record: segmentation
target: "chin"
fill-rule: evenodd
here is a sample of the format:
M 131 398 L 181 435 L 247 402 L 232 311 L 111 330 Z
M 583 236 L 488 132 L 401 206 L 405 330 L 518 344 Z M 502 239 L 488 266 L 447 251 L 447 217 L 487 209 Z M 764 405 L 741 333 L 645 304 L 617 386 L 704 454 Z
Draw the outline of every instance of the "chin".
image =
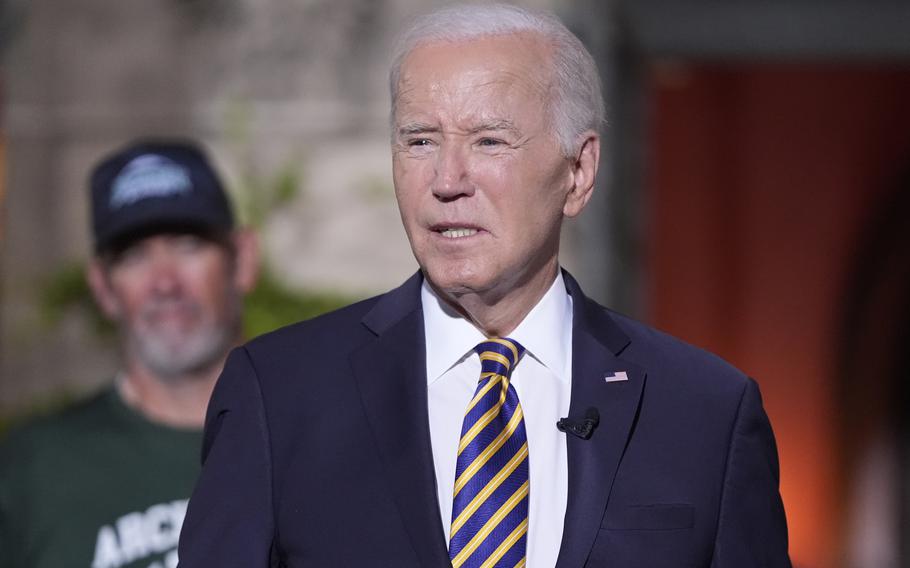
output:
M 437 292 L 453 297 L 457 297 L 465 294 L 481 292 L 489 287 L 489 277 L 476 269 L 476 265 L 471 265 L 467 263 L 456 263 L 452 265 L 439 266 L 431 264 L 423 270 L 425 277 Z

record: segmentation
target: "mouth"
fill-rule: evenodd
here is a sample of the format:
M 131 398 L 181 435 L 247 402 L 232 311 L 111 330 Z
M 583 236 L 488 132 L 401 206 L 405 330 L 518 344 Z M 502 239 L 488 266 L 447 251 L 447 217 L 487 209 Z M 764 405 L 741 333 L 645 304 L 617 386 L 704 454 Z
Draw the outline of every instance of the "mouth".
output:
M 443 236 L 450 239 L 461 238 L 471 236 L 479 232 L 475 229 L 463 228 L 449 228 L 438 232 Z
M 147 323 L 158 326 L 185 327 L 191 324 L 198 316 L 198 307 L 186 302 L 181 302 L 177 303 L 165 303 L 149 307 L 143 313 L 144 318 Z
M 479 233 L 481 229 L 469 226 L 453 225 L 434 225 L 430 229 L 436 233 L 447 239 L 459 239 L 473 236 Z

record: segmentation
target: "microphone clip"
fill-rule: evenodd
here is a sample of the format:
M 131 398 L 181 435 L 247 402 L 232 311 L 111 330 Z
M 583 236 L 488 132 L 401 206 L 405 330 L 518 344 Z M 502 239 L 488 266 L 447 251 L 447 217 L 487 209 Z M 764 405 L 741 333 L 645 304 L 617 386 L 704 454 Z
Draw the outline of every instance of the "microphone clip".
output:
M 595 429 L 599 423 L 599 414 L 596 408 L 587 408 L 585 414 L 585 418 L 579 421 L 566 417 L 559 420 L 556 425 L 559 430 L 568 434 L 571 434 L 582 439 L 586 440 L 590 439 Z

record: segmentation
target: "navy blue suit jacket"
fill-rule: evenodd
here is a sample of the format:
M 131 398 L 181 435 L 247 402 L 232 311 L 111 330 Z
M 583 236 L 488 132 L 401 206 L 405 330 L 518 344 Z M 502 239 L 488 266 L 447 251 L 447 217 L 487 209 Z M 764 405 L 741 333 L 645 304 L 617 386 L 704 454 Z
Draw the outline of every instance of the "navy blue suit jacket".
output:
M 201 474 L 182 531 L 179 553 L 182 568 L 341 567 L 377 566 L 426 568 L 450 566 L 438 506 L 428 421 L 423 318 L 419 274 L 392 292 L 258 338 L 231 353 L 208 408 Z M 573 357 L 570 416 L 583 416 L 590 406 L 599 410 L 601 422 L 589 440 L 568 436 L 569 491 L 558 568 L 605 567 L 788 567 L 786 523 L 778 488 L 778 458 L 773 435 L 755 382 L 716 357 L 607 310 L 585 297 L 573 279 L 566 273 L 567 287 L 574 301 Z M 628 381 L 606 382 L 605 376 L 625 371 Z

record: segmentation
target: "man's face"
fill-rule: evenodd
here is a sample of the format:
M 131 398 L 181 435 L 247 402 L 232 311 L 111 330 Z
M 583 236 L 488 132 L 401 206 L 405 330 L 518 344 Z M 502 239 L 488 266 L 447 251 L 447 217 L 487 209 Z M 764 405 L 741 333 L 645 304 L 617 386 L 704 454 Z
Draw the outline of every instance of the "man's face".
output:
M 563 157 L 549 123 L 549 82 L 541 73 L 550 57 L 549 48 L 533 35 L 509 35 L 452 43 L 430 43 L 417 47 L 405 58 L 401 70 L 393 136 L 393 175 L 400 213 L 414 253 L 425 275 L 437 290 L 453 299 L 471 292 L 496 302 L 514 290 L 553 278 L 556 272 L 560 229 L 563 216 L 578 214 L 585 202 L 576 198 L 576 160 Z
M 166 378 L 203 370 L 220 360 L 239 334 L 241 291 L 236 278 L 236 262 L 227 247 L 192 234 L 160 234 L 137 240 L 118 253 L 104 266 L 97 266 L 93 286 L 96 296 L 106 313 L 117 322 L 126 343 L 126 356 L 137 361 L 157 375 Z

